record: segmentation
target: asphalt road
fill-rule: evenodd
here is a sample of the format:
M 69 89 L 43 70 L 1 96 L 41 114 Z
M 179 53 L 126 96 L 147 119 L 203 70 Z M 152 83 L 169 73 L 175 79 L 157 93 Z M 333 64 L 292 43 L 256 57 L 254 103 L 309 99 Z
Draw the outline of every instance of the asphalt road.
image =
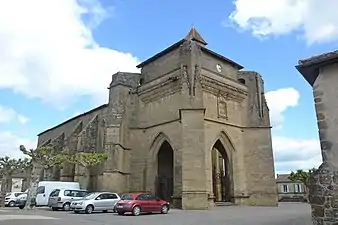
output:
M 194 211 L 172 210 L 166 215 L 157 214 L 149 215 L 143 215 L 136 217 L 128 215 L 120 216 L 114 213 L 94 213 L 89 215 L 83 214 L 75 214 L 71 212 L 55 212 L 45 208 L 40 208 L 33 210 L 21 210 L 13 208 L 0 209 L 0 225 L 62 225 L 62 224 L 77 225 L 83 224 L 87 225 L 106 225 L 110 224 L 119 225 L 196 225 L 247 225 L 311 225 L 310 207 L 308 204 L 296 203 L 281 203 L 278 208 L 266 207 L 257 207 L 227 206 L 219 207 L 206 211 Z

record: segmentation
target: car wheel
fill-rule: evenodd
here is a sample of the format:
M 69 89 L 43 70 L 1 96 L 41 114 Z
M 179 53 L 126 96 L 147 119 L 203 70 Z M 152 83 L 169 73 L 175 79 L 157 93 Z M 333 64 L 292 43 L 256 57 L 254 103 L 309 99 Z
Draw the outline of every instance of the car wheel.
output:
M 10 201 L 8 205 L 10 207 L 14 207 L 15 206 L 15 202 L 14 201 Z
M 54 211 L 58 211 L 58 208 L 54 207 L 52 207 L 53 212 Z
M 124 215 L 124 212 L 119 212 L 118 210 L 118 215 Z
M 70 209 L 70 203 L 65 203 L 63 206 L 63 210 L 65 211 L 69 211 Z
M 139 216 L 141 212 L 141 210 L 140 206 L 135 206 L 132 211 L 132 214 L 135 216 Z
M 78 211 L 74 211 L 75 214 L 78 214 L 80 212 Z
M 19 207 L 18 205 L 19 209 L 24 209 L 25 206 L 24 205 L 20 205 Z
M 85 211 L 87 214 L 91 214 L 93 212 L 94 208 L 92 205 L 88 205 L 85 210 Z
M 168 205 L 162 205 L 161 209 L 161 213 L 163 214 L 167 214 L 169 210 L 169 209 Z

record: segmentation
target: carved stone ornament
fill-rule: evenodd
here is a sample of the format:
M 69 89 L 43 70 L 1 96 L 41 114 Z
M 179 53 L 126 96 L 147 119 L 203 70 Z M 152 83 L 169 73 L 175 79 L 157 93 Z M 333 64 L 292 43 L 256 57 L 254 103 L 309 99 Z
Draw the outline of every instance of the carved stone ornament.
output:
M 217 104 L 218 116 L 219 118 L 223 118 L 227 120 L 228 119 L 228 115 L 227 102 L 225 97 L 221 96 L 219 96 L 217 100 Z

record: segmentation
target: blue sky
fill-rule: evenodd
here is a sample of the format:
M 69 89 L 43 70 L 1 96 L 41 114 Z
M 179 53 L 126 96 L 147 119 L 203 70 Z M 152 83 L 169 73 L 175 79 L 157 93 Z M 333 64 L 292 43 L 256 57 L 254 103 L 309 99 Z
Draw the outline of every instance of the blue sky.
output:
M 111 75 L 117 71 L 136 71 L 135 65 L 184 37 L 194 25 L 208 43 L 209 48 L 243 65 L 245 69 L 258 71 L 263 77 L 273 125 L 273 142 L 276 161 L 276 171 L 281 172 L 302 168 L 306 169 L 319 165 L 321 160 L 311 88 L 294 67 L 300 59 L 336 49 L 338 33 L 338 21 L 332 9 L 338 4 L 325 0 L 320 7 L 310 0 L 296 1 L 281 0 L 274 3 L 268 0 L 243 0 L 227 1 L 213 0 L 197 2 L 192 0 L 174 1 L 88 0 L 77 1 L 73 0 L 32 0 L 27 3 L 16 0 L 0 2 L 0 155 L 9 155 L 14 156 L 18 154 L 17 146 L 22 143 L 34 148 L 38 133 L 71 117 L 106 102 L 108 93 L 106 88 L 111 80 Z M 314 15 L 321 15 L 316 21 L 312 19 Z M 319 10 L 323 10 L 326 14 L 320 14 Z

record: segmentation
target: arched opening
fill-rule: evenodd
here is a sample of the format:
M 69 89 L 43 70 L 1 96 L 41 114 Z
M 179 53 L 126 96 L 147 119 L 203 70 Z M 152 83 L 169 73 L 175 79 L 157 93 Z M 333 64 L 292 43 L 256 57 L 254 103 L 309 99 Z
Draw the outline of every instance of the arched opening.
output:
M 239 83 L 244 84 L 246 83 L 245 80 L 246 79 L 240 78 L 238 79 Z
M 229 157 L 223 145 L 220 140 L 217 140 L 213 147 L 211 152 L 212 164 L 212 182 L 213 192 L 215 197 L 214 202 L 229 202 L 233 201 L 232 195 L 232 189 L 231 166 L 230 162 Z
M 156 196 L 162 199 L 167 201 L 171 201 L 171 197 L 173 196 L 173 188 L 174 183 L 173 164 L 174 157 L 173 150 L 170 144 L 166 141 L 164 141 L 161 146 L 158 152 L 157 157 L 157 175 L 155 184 Z

